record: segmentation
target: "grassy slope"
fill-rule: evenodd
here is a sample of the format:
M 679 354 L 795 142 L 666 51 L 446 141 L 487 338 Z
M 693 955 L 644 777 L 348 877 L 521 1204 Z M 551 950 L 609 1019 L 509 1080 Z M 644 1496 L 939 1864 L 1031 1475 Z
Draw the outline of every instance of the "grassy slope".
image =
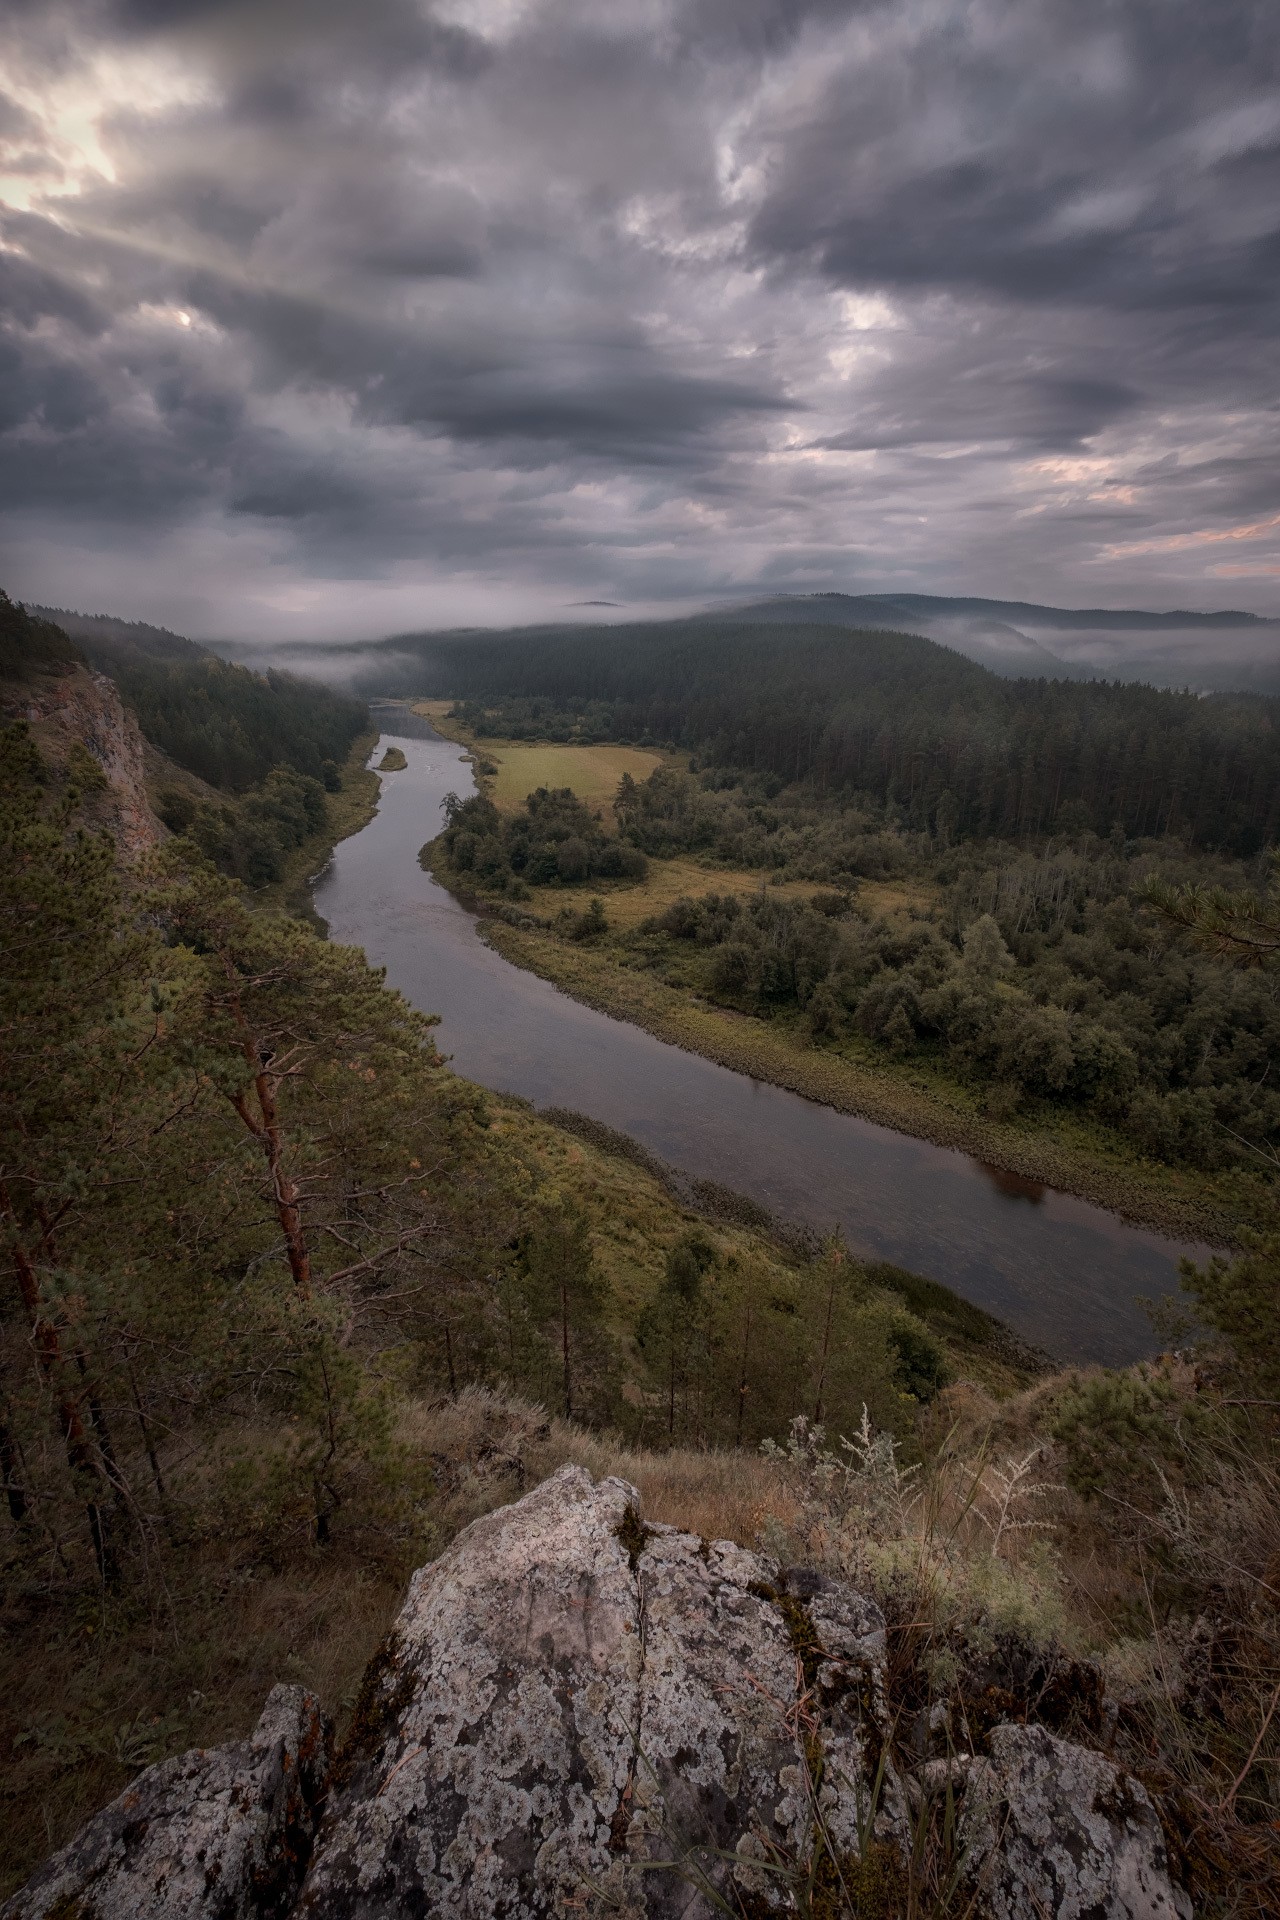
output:
M 269 1563 L 227 1564 L 225 1543 L 198 1544 L 172 1566 L 151 1610 L 137 1598 L 124 1607 L 46 1597 L 20 1614 L 10 1610 L 0 1665 L 0 1820 L 11 1836 L 0 1870 L 1 1900 L 94 1809 L 122 1790 L 141 1766 L 186 1748 L 241 1736 L 252 1726 L 273 1683 L 287 1681 L 314 1687 L 341 1726 L 354 1701 L 362 1670 L 401 1603 L 405 1575 L 478 1514 L 499 1506 L 571 1458 L 598 1474 L 619 1473 L 641 1487 L 647 1516 L 750 1545 L 768 1516 L 786 1521 L 794 1504 L 777 1469 L 758 1455 L 685 1450 L 648 1452 L 482 1392 L 452 1401 L 409 1395 L 401 1404 L 396 1438 L 418 1458 L 432 1458 L 435 1478 L 426 1534 L 405 1563 L 354 1542 L 324 1555 L 306 1549 Z M 534 1174 L 582 1205 L 591 1221 L 593 1252 L 607 1286 L 613 1330 L 625 1348 L 635 1317 L 663 1280 L 665 1252 L 694 1218 L 645 1167 L 542 1120 L 516 1100 L 491 1099 L 492 1131 Z M 938 1288 L 911 1301 L 947 1346 L 953 1370 L 987 1401 L 1015 1395 L 1033 1376 L 1009 1360 L 997 1325 Z M 723 1256 L 735 1253 L 790 1268 L 796 1259 L 767 1232 L 703 1218 L 704 1228 Z M 522 1460 L 527 1478 L 512 1477 L 512 1459 Z
M 312 904 L 310 884 L 338 843 L 363 829 L 376 810 L 380 786 L 377 774 L 365 765 L 377 741 L 378 733 L 372 731 L 357 737 L 341 769 L 342 791 L 326 795 L 329 820 L 325 830 L 312 836 L 288 855 L 281 881 L 253 892 L 253 903 L 267 910 L 285 911 L 321 930 L 323 926 Z M 196 800 L 218 805 L 228 796 L 181 767 L 148 743 L 145 747 L 145 764 L 148 792 L 155 807 L 163 790 L 176 788 Z

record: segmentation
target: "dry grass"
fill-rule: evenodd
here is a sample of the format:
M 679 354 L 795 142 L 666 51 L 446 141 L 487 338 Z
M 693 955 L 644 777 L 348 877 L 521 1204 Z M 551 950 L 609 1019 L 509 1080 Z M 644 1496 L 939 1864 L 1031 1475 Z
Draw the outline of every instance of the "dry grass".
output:
M 363 1670 L 401 1602 L 402 1582 L 396 1574 L 342 1560 L 303 1559 L 280 1569 L 234 1567 L 213 1550 L 193 1557 L 150 1604 L 104 1608 L 95 1594 L 65 1601 L 33 1594 L 5 1611 L 4 1689 L 0 1690 L 0 1824 L 8 1835 L 0 1864 L 0 1900 L 22 1882 L 47 1852 L 65 1843 L 89 1815 L 124 1789 L 141 1768 L 172 1753 L 241 1737 L 254 1725 L 272 1685 L 284 1680 L 309 1686 L 339 1717 L 353 1702 Z
M 712 891 L 744 898 L 760 893 L 766 885 L 771 898 L 809 898 L 816 890 L 812 882 L 788 882 L 777 885 L 758 873 L 737 869 L 723 869 L 691 858 L 651 859 L 648 876 L 644 881 L 592 882 L 592 887 L 607 898 L 608 918 L 612 929 L 624 935 L 634 930 L 644 919 L 663 913 L 678 897 L 698 897 Z
M 8 1837 L 0 1872 L 0 1901 L 21 1884 L 46 1853 L 65 1843 L 89 1815 L 120 1792 L 142 1767 L 177 1751 L 243 1737 L 252 1727 L 273 1684 L 284 1680 L 314 1689 L 341 1729 L 367 1662 L 398 1612 L 411 1565 L 439 1553 L 469 1522 L 513 1500 L 570 1461 L 597 1476 L 617 1475 L 637 1486 L 647 1518 L 752 1546 L 763 1527 L 795 1518 L 795 1502 L 779 1469 L 761 1457 L 684 1451 L 653 1455 L 547 1417 L 543 1410 L 502 1392 L 470 1389 L 451 1400 L 405 1402 L 396 1439 L 433 1468 L 436 1489 L 428 1507 L 426 1542 L 406 1560 L 393 1549 L 379 1557 L 360 1534 L 326 1554 L 296 1547 L 238 1561 L 217 1543 L 193 1550 L 170 1569 L 166 1586 L 148 1597 L 104 1607 L 100 1595 L 35 1590 L 11 1599 L 2 1622 L 5 1642 L 0 1699 L 0 1822 Z
M 430 1454 L 439 1472 L 441 1495 L 441 1543 L 473 1519 L 516 1497 L 570 1462 L 585 1467 L 595 1478 L 617 1476 L 638 1488 L 644 1517 L 708 1537 L 753 1547 L 768 1522 L 787 1524 L 798 1517 L 798 1504 L 782 1469 L 761 1455 L 678 1449 L 657 1453 L 629 1448 L 616 1438 L 576 1428 L 505 1392 L 470 1387 L 451 1400 L 412 1404 L 405 1413 L 399 1438 Z
M 1091 1554 L 1113 1581 L 1138 1577 L 1141 1550 L 1108 1515 L 1064 1492 L 1053 1455 L 1039 1440 L 1052 1416 L 1052 1389 L 1039 1385 L 1003 1404 L 960 1384 L 936 1410 L 926 1466 L 903 1470 L 880 1435 L 830 1461 L 819 1441 L 769 1456 L 680 1450 L 652 1454 L 574 1427 L 507 1392 L 473 1388 L 449 1399 L 405 1401 L 396 1438 L 434 1473 L 423 1558 L 437 1554 L 470 1522 L 517 1498 L 569 1461 L 636 1486 L 645 1518 L 827 1568 L 881 1597 L 889 1619 L 889 1704 L 906 1726 L 935 1699 L 970 1741 L 1006 1647 L 1015 1657 L 1006 1684 L 1031 1687 L 1024 1710 L 1039 1713 L 1040 1680 L 1015 1680 L 1024 1647 L 1081 1691 L 1079 1727 L 1069 1698 L 1060 1730 L 1096 1742 L 1087 1675 L 1070 1658 L 1095 1647 L 1121 1714 L 1118 1758 L 1147 1778 L 1171 1818 L 1185 1820 L 1186 1867 L 1206 1914 L 1237 1912 L 1205 1897 L 1224 1874 L 1249 1894 L 1237 1911 L 1252 1918 L 1274 1911 L 1275 1849 L 1256 1805 L 1276 1744 L 1267 1715 L 1275 1682 L 1275 1607 L 1266 1592 L 1280 1544 L 1277 1478 L 1241 1456 L 1197 1509 L 1194 1536 L 1176 1547 L 1185 1572 L 1230 1618 L 1213 1626 L 1217 1656 L 1205 1667 L 1202 1625 L 1166 1618 L 1125 1639 L 1079 1589 L 1076 1575 Z M 0 1899 L 143 1766 L 167 1753 L 244 1734 L 278 1679 L 312 1686 L 342 1727 L 366 1662 L 400 1607 L 406 1566 L 377 1565 L 355 1536 L 344 1546 L 233 1566 L 209 1547 L 191 1557 L 165 1604 L 108 1617 L 93 1599 L 54 1605 L 36 1595 L 5 1621 L 10 1652 L 0 1706 L 0 1815 L 11 1838 L 0 1880 Z M 921 1756 L 904 1750 L 899 1760 L 909 1771 Z
M 590 807 L 604 810 L 611 818 L 613 798 L 624 772 L 643 782 L 663 761 L 662 755 L 640 749 L 616 746 L 531 745 L 485 741 L 481 743 L 480 752 L 498 768 L 487 786 L 491 798 L 502 811 L 517 812 L 529 794 L 539 788 L 568 788 Z

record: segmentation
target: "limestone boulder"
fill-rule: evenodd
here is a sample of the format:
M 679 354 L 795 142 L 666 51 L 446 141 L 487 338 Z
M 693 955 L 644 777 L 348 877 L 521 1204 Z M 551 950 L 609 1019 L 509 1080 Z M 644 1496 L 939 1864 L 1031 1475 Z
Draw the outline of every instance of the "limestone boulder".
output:
M 961 1833 L 972 1873 L 981 1885 L 992 1920 L 1021 1920 L 1040 1913 L 1058 1920 L 1190 1920 L 1191 1904 L 1171 1880 L 1164 1836 L 1154 1807 L 1142 1784 L 1119 1771 L 1105 1757 L 1034 1726 L 1000 1726 L 989 1735 L 989 1756 L 971 1767 L 965 1790 Z
M 281 1920 L 292 1911 L 313 1844 L 316 1811 L 328 1772 L 327 1729 L 315 1698 L 298 1687 L 276 1686 L 250 1739 L 218 1748 L 193 1750 L 149 1768 L 117 1799 L 91 1819 L 69 1845 L 45 1863 L 29 1883 L 0 1909 L 0 1920 Z
M 877 1609 L 811 1575 L 797 1582 L 760 1554 L 641 1522 L 635 1488 L 568 1466 L 515 1505 L 478 1521 L 419 1575 L 362 1698 L 299 1910 L 310 1920 L 403 1920 L 426 1913 L 463 1920 L 581 1914 L 709 1915 L 748 1892 L 757 1911 L 789 1911 L 795 1872 L 805 1872 L 816 1848 L 854 1858 L 868 1841 L 892 1849 L 900 1840 L 901 1815 L 891 1792 L 871 1802 L 885 1732 L 880 1690 L 884 1635 Z

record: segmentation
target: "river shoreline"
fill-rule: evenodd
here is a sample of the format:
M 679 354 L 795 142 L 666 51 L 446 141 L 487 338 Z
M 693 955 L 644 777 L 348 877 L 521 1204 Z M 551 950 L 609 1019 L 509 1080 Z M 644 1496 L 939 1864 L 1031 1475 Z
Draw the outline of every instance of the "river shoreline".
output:
M 328 819 L 325 827 L 289 854 L 281 880 L 253 892 L 252 904 L 259 909 L 283 911 L 307 923 L 324 936 L 328 926 L 314 908 L 312 888 L 340 843 L 365 829 L 377 811 L 381 786 L 379 776 L 369 763 L 381 736 L 375 725 L 356 739 L 341 769 L 341 791 L 326 796 Z
M 1227 1249 L 1238 1242 L 1245 1209 L 1229 1199 L 1168 1191 L 1168 1185 L 1182 1178 L 1174 1169 L 1153 1178 L 1131 1165 L 1110 1166 L 1057 1141 L 1038 1139 L 948 1106 L 933 1092 L 816 1048 L 801 1049 L 766 1022 L 706 1003 L 577 943 L 572 945 L 532 923 L 532 915 L 508 919 L 501 906 L 479 894 L 451 867 L 436 841 L 422 848 L 422 864 L 459 903 L 478 916 L 481 937 L 503 958 L 543 979 L 583 1004 L 639 1027 L 655 1037 L 755 1080 L 778 1086 L 817 1103 L 941 1147 L 962 1151 L 998 1174 L 1065 1193 L 1102 1208 L 1133 1225 Z
M 457 895 L 422 868 L 423 841 L 438 834 L 447 795 L 471 785 L 460 746 L 402 709 L 386 713 L 384 743 L 402 747 L 408 766 L 383 776 L 376 810 L 363 832 L 342 841 L 315 882 L 315 905 L 335 940 L 360 947 L 412 1004 L 439 1016 L 436 1041 L 456 1072 L 499 1095 L 588 1116 L 696 1182 L 747 1195 L 778 1220 L 806 1223 L 821 1235 L 838 1231 L 856 1258 L 925 1277 L 1015 1330 L 1021 1339 L 1069 1364 L 1124 1366 L 1154 1353 L 1158 1342 L 1140 1301 L 1178 1295 L 1178 1259 L 1207 1259 L 1206 1241 L 1171 1238 L 1058 1188 L 996 1170 L 973 1155 L 769 1082 L 745 1058 L 737 1072 L 676 1033 L 674 1046 L 622 1012 L 612 991 L 602 1010 L 505 957 Z

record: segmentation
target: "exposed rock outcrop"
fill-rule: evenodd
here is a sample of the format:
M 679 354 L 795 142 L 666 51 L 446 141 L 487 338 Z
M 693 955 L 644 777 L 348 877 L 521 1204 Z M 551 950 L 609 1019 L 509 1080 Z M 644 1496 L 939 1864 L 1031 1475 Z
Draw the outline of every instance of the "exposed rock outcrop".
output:
M 640 1523 L 634 1488 L 567 1467 L 516 1505 L 478 1522 L 418 1576 L 362 1703 L 300 1909 L 311 1920 L 353 1915 L 546 1915 L 581 1911 L 584 1895 L 633 1914 L 709 1914 L 718 1909 L 690 1880 L 751 1892 L 765 1909 L 786 1910 L 786 1863 L 804 1866 L 815 1842 L 814 1793 L 840 1846 L 856 1853 L 862 1827 L 871 1828 L 871 1786 L 883 1730 L 878 1680 L 884 1625 L 874 1607 L 817 1579 L 805 1599 L 793 1594 L 775 1564 L 735 1547 Z M 893 1797 L 887 1795 L 876 1826 L 894 1831 Z M 684 1875 L 661 1865 L 700 1847 Z
M 350 1736 L 323 1788 L 328 1800 L 312 1844 L 322 1742 L 313 1701 L 277 1688 L 254 1741 L 154 1767 L 38 1874 L 0 1920 L 125 1920 L 257 1920 L 545 1919 L 598 1913 L 696 1920 L 727 1909 L 755 1916 L 804 1910 L 890 1914 L 906 1909 L 905 1870 L 926 1767 L 904 1788 L 889 1754 L 884 1621 L 872 1602 L 814 1572 L 783 1569 L 763 1555 L 643 1522 L 633 1487 L 568 1466 L 517 1503 L 476 1522 L 412 1581 L 404 1609 L 366 1676 Z M 988 1755 L 942 1764 L 961 1791 L 964 1869 L 991 1920 L 1187 1920 L 1190 1908 L 1171 1886 L 1158 1819 L 1145 1791 L 1099 1756 L 1033 1727 L 1002 1726 L 990 1735 Z
M 74 742 L 85 746 L 104 771 L 108 787 L 93 805 L 97 816 L 110 828 L 127 858 L 135 857 L 163 838 L 164 830 L 151 808 L 146 789 L 143 739 L 135 719 L 124 707 L 112 680 L 83 666 L 55 675 L 45 675 L 9 689 L 5 704 L 8 717 L 27 719 L 43 754 L 57 766 L 63 765 Z
M 327 1731 L 315 1698 L 297 1687 L 278 1686 L 272 1691 L 256 1730 L 246 1742 L 208 1750 L 196 1749 L 151 1768 L 95 1817 L 0 1910 L 3 1920 L 249 1920 L 279 1920 L 292 1911 L 311 1848 L 316 1814 L 328 1769 Z
M 988 1861 L 990 1920 L 1016 1920 L 1043 1913 L 1057 1920 L 1189 1920 L 1191 1903 L 1171 1884 L 1164 1836 L 1153 1803 L 1140 1783 L 1123 1774 L 1100 1755 L 1060 1739 L 1038 1726 L 1001 1726 L 989 1736 L 989 1757 L 970 1770 L 962 1831 L 976 1873 Z

